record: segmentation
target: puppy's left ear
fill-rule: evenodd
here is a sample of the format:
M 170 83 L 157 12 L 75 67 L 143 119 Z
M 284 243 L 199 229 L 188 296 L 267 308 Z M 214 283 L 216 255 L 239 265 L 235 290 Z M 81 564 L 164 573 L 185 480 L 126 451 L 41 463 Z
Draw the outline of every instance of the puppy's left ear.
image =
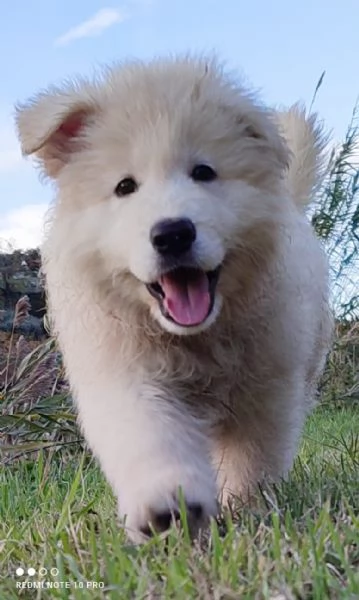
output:
M 70 161 L 73 154 L 81 150 L 85 142 L 85 133 L 88 126 L 99 109 L 90 86 L 85 84 L 78 86 L 69 84 L 65 89 L 56 88 L 40 94 L 26 104 L 16 106 L 16 123 L 23 155 L 35 155 L 47 175 L 56 179 L 63 167 Z
M 275 111 L 268 110 L 265 112 L 260 112 L 252 113 L 247 123 L 241 116 L 240 121 L 245 121 L 243 135 L 251 140 L 254 146 L 260 148 L 262 153 L 268 152 L 268 155 L 275 157 L 276 163 L 280 171 L 288 168 L 290 160 L 290 151 L 286 140 L 279 128 Z

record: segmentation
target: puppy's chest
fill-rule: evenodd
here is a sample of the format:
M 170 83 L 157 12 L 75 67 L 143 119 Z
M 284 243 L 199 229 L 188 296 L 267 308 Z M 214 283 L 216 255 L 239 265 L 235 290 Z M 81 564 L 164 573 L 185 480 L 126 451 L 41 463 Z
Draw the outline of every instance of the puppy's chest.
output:
M 165 387 L 181 400 L 188 404 L 198 413 L 207 412 L 210 407 L 212 411 L 217 408 L 223 416 L 223 411 L 230 412 L 239 395 L 246 379 L 243 368 L 245 362 L 245 352 L 240 342 L 234 347 L 229 344 L 220 344 L 218 339 L 215 344 L 194 342 L 190 340 L 183 344 L 170 348 L 165 357 L 152 355 L 152 371 L 159 377 L 161 386 Z M 161 369 L 157 368 L 161 362 Z

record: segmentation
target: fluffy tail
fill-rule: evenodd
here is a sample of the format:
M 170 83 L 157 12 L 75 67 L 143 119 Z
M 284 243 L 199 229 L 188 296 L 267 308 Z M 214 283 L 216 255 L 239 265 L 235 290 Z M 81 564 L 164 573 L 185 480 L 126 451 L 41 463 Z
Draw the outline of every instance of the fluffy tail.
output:
M 322 182 L 325 170 L 326 147 L 328 142 L 328 137 L 319 123 L 315 114 L 306 116 L 304 107 L 296 104 L 288 110 L 277 113 L 279 125 L 282 135 L 286 140 L 292 155 L 287 175 L 287 184 L 289 192 L 298 208 L 304 209 L 311 201 Z

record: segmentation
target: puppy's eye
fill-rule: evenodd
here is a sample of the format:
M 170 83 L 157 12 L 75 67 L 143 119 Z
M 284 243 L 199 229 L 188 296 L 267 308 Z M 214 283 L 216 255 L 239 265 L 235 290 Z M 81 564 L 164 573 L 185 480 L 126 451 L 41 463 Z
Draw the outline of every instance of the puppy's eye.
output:
M 210 182 L 217 178 L 217 174 L 211 166 L 204 164 L 199 164 L 201 165 L 196 165 L 193 169 L 191 173 L 191 178 L 195 181 L 206 182 Z
M 120 181 L 117 185 L 114 191 L 117 196 L 122 196 L 129 195 L 137 191 L 138 187 L 138 185 L 136 181 L 131 177 L 127 177 Z

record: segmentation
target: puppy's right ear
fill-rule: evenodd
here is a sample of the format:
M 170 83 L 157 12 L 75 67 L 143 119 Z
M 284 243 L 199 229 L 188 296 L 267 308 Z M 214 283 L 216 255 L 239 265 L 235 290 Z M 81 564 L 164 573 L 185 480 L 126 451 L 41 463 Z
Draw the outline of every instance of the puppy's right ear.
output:
M 23 155 L 35 155 L 46 174 L 52 178 L 56 178 L 64 165 L 70 160 L 71 154 L 81 149 L 84 143 L 83 133 L 91 120 L 99 110 L 95 97 L 94 90 L 88 85 L 84 84 L 79 86 L 71 85 L 64 89 L 54 88 L 49 91 L 40 94 L 25 104 L 16 106 L 16 123 Z

